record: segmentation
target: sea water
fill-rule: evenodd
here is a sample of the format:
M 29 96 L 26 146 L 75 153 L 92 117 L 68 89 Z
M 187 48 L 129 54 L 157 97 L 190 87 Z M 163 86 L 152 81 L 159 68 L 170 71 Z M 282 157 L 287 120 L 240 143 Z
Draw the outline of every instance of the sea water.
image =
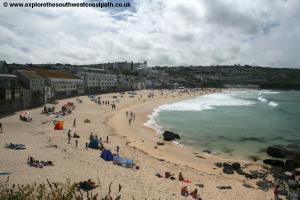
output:
M 216 93 L 198 97 L 194 99 L 179 102 L 160 106 L 149 116 L 149 120 L 145 125 L 154 128 L 159 134 L 166 130 L 173 131 L 180 134 L 182 138 L 179 143 L 183 145 L 192 147 L 196 150 L 202 151 L 207 150 L 211 151 L 215 154 L 225 157 L 230 157 L 244 159 L 248 159 L 253 156 L 257 156 L 263 159 L 267 157 L 265 150 L 268 146 L 275 145 L 281 145 L 294 150 L 300 150 L 300 91 L 273 91 L 261 90 L 259 91 L 248 91 L 225 93 Z

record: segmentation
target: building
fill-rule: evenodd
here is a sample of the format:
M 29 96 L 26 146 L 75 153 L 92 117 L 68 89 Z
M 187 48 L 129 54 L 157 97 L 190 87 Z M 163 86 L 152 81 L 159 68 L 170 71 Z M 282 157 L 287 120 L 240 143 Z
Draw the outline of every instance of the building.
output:
M 49 97 L 47 94 L 47 98 L 59 98 L 82 94 L 84 93 L 84 90 L 83 81 L 77 77 L 68 72 L 55 70 L 34 69 L 34 70 L 37 74 L 45 79 L 45 83 L 46 87 L 50 87 L 45 89 L 48 91 L 45 93 L 49 93 L 49 88 L 51 89 Z
M 44 93 L 45 87 L 45 78 L 44 78 L 36 73 L 35 71 L 23 70 L 17 70 L 15 73 L 24 87 L 25 88 L 34 91 L 43 91 Z
M 26 70 L 17 70 L 15 73 L 24 89 L 22 91 L 23 96 L 25 99 L 23 100 L 26 107 L 32 107 L 39 106 L 47 102 L 47 99 L 51 97 L 47 97 L 45 91 L 45 79 L 39 75 L 34 71 Z
M 4 61 L 0 61 L 0 73 L 5 74 L 6 73 L 7 75 L 8 71 L 8 67 L 6 62 Z
M 85 88 L 89 91 L 95 91 L 107 90 L 115 88 L 117 85 L 117 75 L 113 74 L 108 71 L 100 69 L 97 69 L 84 67 L 81 71 L 77 72 L 76 75 L 77 76 L 81 78 L 81 80 L 83 80 Z
M 24 107 L 22 100 L 21 91 L 21 86 L 19 85 L 17 77 L 15 75 L 6 73 L 0 73 L 0 113 L 3 113 L 16 110 L 21 109 Z M 1 72 L 7 72 L 7 68 L 1 67 Z

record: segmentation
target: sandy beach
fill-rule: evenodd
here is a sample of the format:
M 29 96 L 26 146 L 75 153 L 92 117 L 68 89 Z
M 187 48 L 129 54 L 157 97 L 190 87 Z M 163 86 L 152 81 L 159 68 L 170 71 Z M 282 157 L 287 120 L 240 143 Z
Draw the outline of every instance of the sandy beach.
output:
M 171 142 L 165 142 L 163 146 L 158 146 L 156 142 L 163 142 L 162 137 L 152 129 L 144 125 L 153 110 L 161 105 L 194 97 L 208 93 L 200 91 L 181 94 L 165 90 L 163 92 L 156 90 L 152 99 L 148 97 L 149 91 L 145 90 L 132 97 L 127 94 L 109 94 L 97 95 L 103 100 L 115 101 L 114 96 L 118 96 L 119 102 L 116 102 L 116 109 L 112 109 L 110 105 L 99 105 L 92 101 L 86 96 L 78 97 L 84 102 L 78 103 L 75 98 L 60 100 L 55 107 L 58 111 L 65 102 L 74 102 L 76 108 L 71 114 L 59 119 L 64 121 L 64 130 L 54 130 L 52 120 L 58 120 L 53 114 L 48 116 L 41 114 L 42 108 L 28 110 L 33 122 L 24 122 L 19 119 L 19 115 L 22 111 L 9 115 L 0 117 L 0 121 L 3 125 L 3 131 L 0 135 L 0 173 L 10 173 L 10 182 L 21 184 L 39 182 L 45 182 L 47 178 L 53 181 L 64 182 L 68 179 L 77 182 L 90 178 L 94 180 L 100 179 L 101 187 L 95 189 L 93 193 L 107 191 L 111 181 L 113 193 L 117 191 L 118 184 L 122 184 L 122 199 L 189 199 L 180 195 L 180 191 L 183 186 L 187 186 L 189 191 L 197 189 L 202 199 L 222 200 L 227 199 L 259 199 L 264 200 L 273 198 L 273 190 L 266 192 L 257 189 L 247 188 L 242 185 L 246 183 L 256 188 L 255 181 L 236 174 L 232 175 L 226 175 L 222 173 L 222 169 L 215 167 L 214 162 L 232 162 L 234 161 L 201 152 L 197 152 L 191 148 L 177 145 Z M 125 168 L 103 160 L 100 156 L 100 151 L 91 149 L 86 150 L 85 145 L 89 138 L 91 131 L 104 141 L 109 137 L 109 143 L 104 142 L 104 147 L 116 154 L 116 146 L 120 146 L 120 155 L 132 159 L 141 168 L 138 170 L 129 168 Z M 54 166 L 45 167 L 41 169 L 28 166 L 26 162 L 28 155 L 40 160 L 53 160 Z M 187 183 L 154 176 L 158 173 L 163 174 L 167 171 L 174 173 L 177 180 L 180 171 L 185 177 L 193 182 Z M 6 143 L 19 143 L 26 144 L 26 150 L 12 150 L 4 147 Z M 67 131 L 79 133 L 78 148 L 73 137 L 68 145 Z M 247 170 L 261 169 L 260 165 L 250 162 L 238 160 L 243 165 L 248 165 Z M 126 115 L 126 111 L 135 113 L 135 120 L 129 125 Z M 217 186 L 232 186 L 231 190 L 219 190 Z M 0 176 L 0 180 L 5 180 L 8 176 Z M 204 184 L 203 189 L 194 184 Z M 73 121 L 76 117 L 76 126 L 73 128 Z M 85 123 L 84 119 L 89 119 L 92 123 Z

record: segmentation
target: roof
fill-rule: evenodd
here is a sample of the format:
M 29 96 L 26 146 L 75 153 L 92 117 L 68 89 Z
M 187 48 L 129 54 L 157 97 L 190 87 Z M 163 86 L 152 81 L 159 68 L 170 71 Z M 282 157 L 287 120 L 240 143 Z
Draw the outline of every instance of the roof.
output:
M 45 79 L 39 75 L 34 71 L 24 70 L 18 70 L 17 72 L 21 74 L 28 79 Z
M 45 78 L 51 78 L 68 79 L 79 79 L 79 78 L 75 76 L 70 73 L 64 71 L 54 70 L 35 69 L 36 73 L 37 73 L 41 76 Z
M 11 74 L 4 74 L 0 73 L 0 78 L 17 78 L 15 75 Z

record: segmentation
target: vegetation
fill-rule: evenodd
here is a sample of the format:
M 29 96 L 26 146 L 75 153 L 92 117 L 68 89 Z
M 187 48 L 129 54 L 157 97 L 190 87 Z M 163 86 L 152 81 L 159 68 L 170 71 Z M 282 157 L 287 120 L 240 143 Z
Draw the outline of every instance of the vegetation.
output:
M 39 184 L 17 185 L 9 183 L 9 176 L 6 181 L 0 181 L 0 200 L 74 200 L 81 200 L 85 199 L 90 200 L 121 200 L 121 195 L 120 193 L 123 186 L 119 185 L 118 196 L 116 197 L 111 197 L 111 189 L 112 183 L 110 184 L 108 192 L 104 192 L 103 194 L 95 194 L 88 192 L 86 192 L 78 188 L 76 183 L 71 183 L 70 180 L 67 180 L 66 183 L 58 183 L 50 182 L 47 178 L 47 183 Z M 100 190 L 101 189 L 101 185 L 99 181 Z

